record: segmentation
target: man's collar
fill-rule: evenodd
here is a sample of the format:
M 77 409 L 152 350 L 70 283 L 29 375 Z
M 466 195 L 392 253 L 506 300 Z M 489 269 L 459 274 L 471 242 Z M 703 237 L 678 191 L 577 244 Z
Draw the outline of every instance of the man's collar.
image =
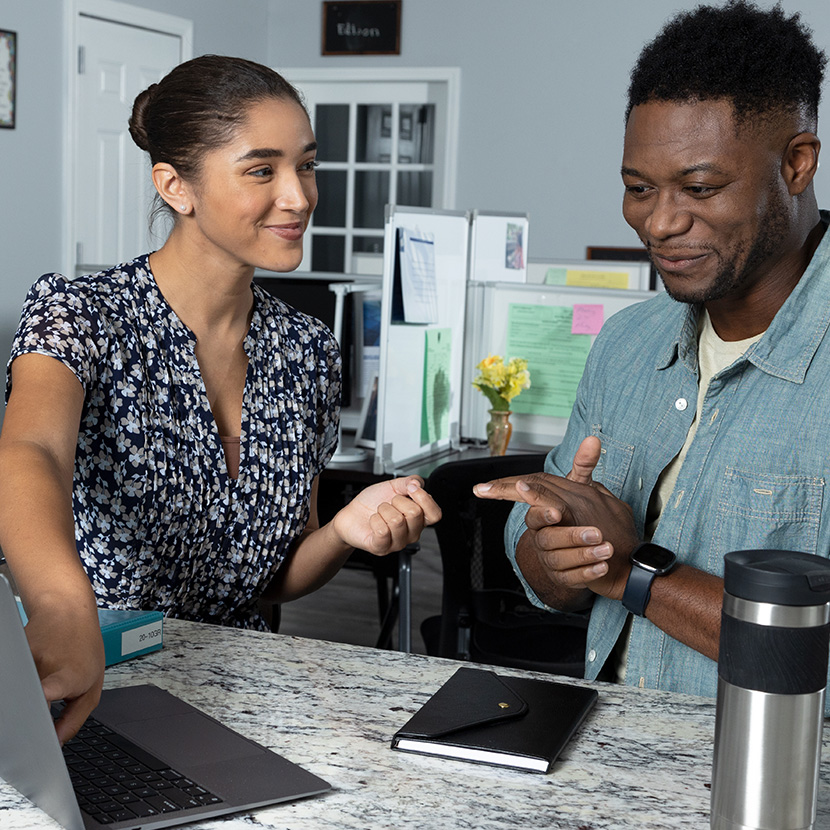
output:
M 764 336 L 747 350 L 744 358 L 766 373 L 792 382 L 801 383 L 818 347 L 830 326 L 830 231 L 825 233 L 803 275 L 772 321 Z M 697 368 L 698 321 L 701 306 L 678 303 L 676 336 L 661 355 L 657 365 L 658 370 L 666 368 L 679 358 L 693 373 Z M 826 225 L 830 224 L 830 211 L 821 211 L 821 220 Z

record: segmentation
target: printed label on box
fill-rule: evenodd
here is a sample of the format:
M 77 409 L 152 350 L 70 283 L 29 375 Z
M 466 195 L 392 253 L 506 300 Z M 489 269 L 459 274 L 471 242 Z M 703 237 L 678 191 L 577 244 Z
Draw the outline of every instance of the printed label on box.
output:
M 123 658 L 135 652 L 149 648 L 162 642 L 162 633 L 163 629 L 162 620 L 155 622 L 126 631 L 122 635 L 121 647 Z

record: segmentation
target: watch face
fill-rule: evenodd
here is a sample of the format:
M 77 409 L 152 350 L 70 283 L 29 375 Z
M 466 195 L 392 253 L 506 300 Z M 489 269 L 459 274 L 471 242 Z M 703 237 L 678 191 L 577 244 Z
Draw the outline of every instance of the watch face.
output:
M 636 549 L 632 554 L 632 559 L 639 564 L 650 569 L 657 571 L 662 571 L 672 566 L 676 559 L 675 554 L 671 551 L 657 545 L 649 544 L 645 544 Z

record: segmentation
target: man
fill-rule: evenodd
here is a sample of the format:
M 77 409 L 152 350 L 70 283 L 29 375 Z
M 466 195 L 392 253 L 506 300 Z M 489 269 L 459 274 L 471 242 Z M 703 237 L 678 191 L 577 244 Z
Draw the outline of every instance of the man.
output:
M 592 350 L 563 443 L 549 454 L 544 474 L 478 485 L 478 496 L 517 500 L 506 533 L 507 548 L 532 602 L 552 610 L 591 609 L 586 656 L 586 678 L 618 677 L 633 685 L 715 695 L 724 553 L 749 548 L 788 549 L 830 556 L 830 332 L 830 214 L 820 213 L 812 187 L 821 143 L 814 134 L 825 58 L 798 19 L 738 2 L 720 8 L 704 7 L 677 16 L 642 53 L 631 77 L 622 166 L 624 216 L 647 247 L 667 292 L 619 313 L 605 324 Z M 650 564 L 665 572 L 655 577 L 640 564 Z

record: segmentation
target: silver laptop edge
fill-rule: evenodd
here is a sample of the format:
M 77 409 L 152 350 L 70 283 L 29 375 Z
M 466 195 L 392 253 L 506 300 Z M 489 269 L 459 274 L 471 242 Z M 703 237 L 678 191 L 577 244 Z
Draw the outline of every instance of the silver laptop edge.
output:
M 104 827 L 80 810 L 27 640 L 15 597 L 7 580 L 0 574 L 0 741 L 0 776 L 68 830 L 97 830 Z M 223 725 L 181 700 L 155 687 L 140 686 L 104 692 L 100 706 L 101 722 L 143 745 L 129 730 L 119 728 L 119 706 L 134 693 L 137 700 L 149 693 L 171 699 L 173 718 L 186 707 L 188 717 L 200 716 L 209 729 L 219 729 L 254 748 L 258 755 L 246 762 L 261 767 L 259 777 L 272 792 L 263 794 L 261 784 L 255 791 L 257 796 L 241 801 L 227 795 L 236 789 L 232 782 L 223 794 L 222 787 L 207 787 L 225 800 L 221 803 L 106 824 L 106 828 L 159 828 L 184 824 L 198 819 L 219 816 L 323 793 L 331 789 L 328 783 Z M 230 779 L 234 762 L 219 757 L 211 771 L 214 775 L 226 766 Z M 165 753 L 147 745 L 147 750 L 166 762 Z M 186 767 L 172 763 L 183 775 L 189 775 Z M 189 776 L 198 783 L 198 775 Z

